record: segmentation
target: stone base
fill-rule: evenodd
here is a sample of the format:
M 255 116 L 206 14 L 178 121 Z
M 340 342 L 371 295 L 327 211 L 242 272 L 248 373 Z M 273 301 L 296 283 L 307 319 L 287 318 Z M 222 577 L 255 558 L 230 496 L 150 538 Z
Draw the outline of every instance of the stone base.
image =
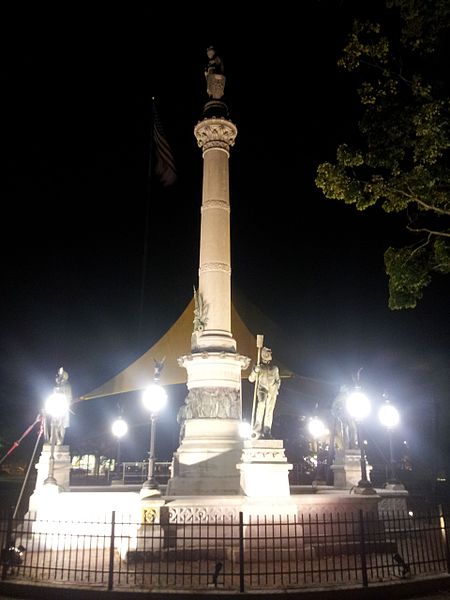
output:
M 384 486 L 384 490 L 391 491 L 404 491 L 405 487 L 403 483 L 399 482 L 387 482 Z
M 161 499 L 161 489 L 158 487 L 151 488 L 145 486 L 145 481 L 142 487 L 139 492 L 139 495 L 142 502 L 144 502 L 146 499 L 158 501 Z
M 45 443 L 42 449 L 39 461 L 36 466 L 37 472 L 37 478 L 34 491 L 29 500 L 29 511 L 33 512 L 37 511 L 38 507 L 45 503 L 50 489 L 56 486 L 45 486 L 45 481 L 49 475 L 49 471 L 51 448 L 50 443 Z M 70 487 L 70 477 L 71 463 L 70 448 L 67 444 L 60 446 L 55 446 L 54 453 L 54 478 L 57 484 L 57 491 L 68 491 Z
M 351 488 L 351 493 L 357 495 L 369 496 L 372 495 L 377 495 L 377 493 L 375 489 L 371 486 L 362 486 L 356 485 Z
M 358 483 L 361 479 L 361 455 L 359 449 L 349 449 L 345 451 L 345 454 L 337 451 L 335 461 L 331 468 L 334 475 L 334 488 L 339 489 L 349 489 L 358 485 Z M 367 472 L 369 472 L 372 467 L 366 463 Z
M 161 496 L 157 497 L 154 496 L 150 497 L 141 498 L 141 523 L 145 525 L 160 524 L 160 511 L 161 507 L 165 505 L 165 500 Z
M 67 491 L 70 486 L 70 474 L 71 464 L 70 447 L 67 445 L 56 445 L 54 449 L 54 476 L 61 491 Z M 45 443 L 42 449 L 39 461 L 36 466 L 37 472 L 36 489 L 40 488 L 49 475 L 49 470 L 51 450 L 51 444 Z
M 408 511 L 407 500 L 410 493 L 402 487 L 401 489 L 389 488 L 386 486 L 381 489 L 377 489 L 377 493 L 381 497 L 378 506 L 378 513 L 383 517 L 395 516 L 395 512 L 403 516 Z
M 277 498 L 290 496 L 289 479 L 289 472 L 292 468 L 292 464 L 288 464 L 283 445 L 283 440 L 258 439 L 258 440 L 245 440 L 240 464 L 235 465 L 240 472 L 240 485 L 242 493 L 249 497 L 263 498 L 276 496 Z
M 154 560 L 158 553 L 174 554 L 181 550 L 186 560 L 199 560 L 199 551 L 211 558 L 211 539 L 218 538 L 217 550 L 224 553 L 218 560 L 226 557 L 239 560 L 240 512 L 243 514 L 245 560 L 251 560 L 259 554 L 267 560 L 289 558 L 289 553 L 300 547 L 305 557 L 316 556 L 331 547 L 332 537 L 341 518 L 354 525 L 346 525 L 347 536 L 359 535 L 360 513 L 376 515 L 380 496 L 393 498 L 391 493 L 380 490 L 380 495 L 355 495 L 330 488 L 312 493 L 300 493 L 284 496 L 253 497 L 241 495 L 223 495 L 149 498 L 139 499 L 139 491 L 130 492 L 125 485 L 122 490 L 82 491 L 58 492 L 56 486 L 44 486 L 53 492 L 53 498 L 41 496 L 42 502 L 34 522 L 29 521 L 16 541 L 41 550 L 72 548 L 79 551 L 85 542 L 89 547 L 95 543 L 99 548 L 110 542 L 112 510 L 115 510 L 115 530 L 119 553 L 123 560 L 132 561 Z M 379 518 L 379 526 L 389 531 L 398 528 L 399 520 L 390 517 L 384 510 Z M 316 544 L 311 545 L 311 535 L 322 536 L 324 530 L 327 534 L 319 550 Z M 267 545 L 260 545 L 257 541 L 267 539 Z M 374 527 L 378 527 L 377 521 L 371 517 Z M 86 534 L 84 541 L 76 536 Z
M 235 419 L 191 419 L 186 421 L 185 436 L 172 461 L 172 473 L 167 486 L 167 496 L 217 495 L 231 495 L 240 493 L 239 474 L 236 470 L 236 465 L 240 459 L 242 448 L 242 441 L 239 436 L 240 421 Z

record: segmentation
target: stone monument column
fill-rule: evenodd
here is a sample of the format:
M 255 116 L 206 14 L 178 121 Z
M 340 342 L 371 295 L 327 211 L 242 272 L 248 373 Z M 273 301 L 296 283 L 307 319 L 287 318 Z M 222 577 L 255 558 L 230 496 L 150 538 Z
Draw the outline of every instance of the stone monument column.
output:
M 236 350 L 236 344 L 231 335 L 231 269 L 229 179 L 228 164 L 230 147 L 234 145 L 237 129 L 235 125 L 224 118 L 206 118 L 195 127 L 194 132 L 199 146 L 202 150 L 204 163 L 203 176 L 203 192 L 201 214 L 200 258 L 199 263 L 199 296 L 207 310 L 205 321 L 195 337 L 193 350 L 199 349 Z
M 173 458 L 172 472 L 167 491 L 167 496 L 240 494 L 239 472 L 236 467 L 241 455 L 242 443 L 239 433 L 241 418 L 241 370 L 247 368 L 250 359 L 238 354 L 231 330 L 231 273 L 229 175 L 228 167 L 229 155 L 237 134 L 237 127 L 229 120 L 227 106 L 221 99 L 225 85 L 222 62 L 210 47 L 207 54 L 210 59 L 206 72 L 207 90 L 210 97 L 204 108 L 204 119 L 197 124 L 194 131 L 204 161 L 199 268 L 199 286 L 195 293 L 195 312 L 190 354 L 179 358 L 179 364 L 187 370 L 188 395 L 178 415 L 180 426 L 180 445 Z

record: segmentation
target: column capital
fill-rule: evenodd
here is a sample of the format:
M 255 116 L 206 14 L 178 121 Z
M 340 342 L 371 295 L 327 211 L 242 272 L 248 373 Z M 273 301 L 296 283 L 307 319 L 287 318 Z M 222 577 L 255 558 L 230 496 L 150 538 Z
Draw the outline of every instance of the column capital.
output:
M 194 127 L 194 133 L 199 147 L 202 148 L 203 152 L 213 148 L 222 149 L 228 152 L 230 147 L 234 145 L 237 134 L 237 127 L 231 122 L 223 118 L 209 118 L 201 121 Z

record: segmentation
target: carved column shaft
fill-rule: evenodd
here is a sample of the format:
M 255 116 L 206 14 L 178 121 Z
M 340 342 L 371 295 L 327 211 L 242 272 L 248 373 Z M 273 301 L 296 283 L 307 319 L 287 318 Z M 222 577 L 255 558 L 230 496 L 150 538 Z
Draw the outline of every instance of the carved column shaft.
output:
M 199 291 L 204 301 L 208 306 L 208 319 L 203 335 L 213 334 L 217 336 L 231 337 L 231 263 L 230 238 L 229 171 L 228 167 L 229 149 L 234 143 L 237 132 L 236 126 L 224 119 L 205 119 L 196 126 L 195 133 L 198 145 L 202 148 L 204 163 L 199 272 Z

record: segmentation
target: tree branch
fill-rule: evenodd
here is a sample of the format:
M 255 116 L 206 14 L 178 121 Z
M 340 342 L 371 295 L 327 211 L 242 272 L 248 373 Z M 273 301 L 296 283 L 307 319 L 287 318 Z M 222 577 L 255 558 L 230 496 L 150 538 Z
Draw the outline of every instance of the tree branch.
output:
M 421 206 L 427 209 L 438 213 L 441 214 L 450 216 L 450 210 L 446 210 L 436 207 L 429 205 L 423 201 L 418 198 L 415 198 L 415 201 Z
M 431 238 L 431 234 L 429 234 L 427 238 L 423 243 L 418 246 L 413 250 L 412 250 L 410 255 L 407 261 L 405 262 L 407 262 L 412 258 L 414 254 L 424 247 L 430 242 Z
M 417 196 L 409 186 L 407 186 L 409 190 L 409 194 L 404 190 L 393 187 L 388 184 L 391 190 L 395 192 L 405 196 L 413 201 L 418 203 L 421 206 L 426 209 L 443 215 L 450 216 L 450 210 L 441 209 L 441 208 L 428 204 L 419 198 Z
M 412 232 L 417 233 L 424 232 L 429 234 L 429 236 L 433 235 L 445 237 L 450 237 L 450 233 L 431 230 L 427 228 L 414 228 L 408 225 L 407 224 L 407 229 Z
M 383 66 L 376 63 L 371 62 L 365 59 L 359 59 L 360 63 L 379 71 L 380 71 L 384 74 L 387 72 L 393 79 L 397 78 L 398 80 L 402 81 L 411 87 L 413 82 L 405 78 L 399 71 L 394 70 L 387 66 Z

